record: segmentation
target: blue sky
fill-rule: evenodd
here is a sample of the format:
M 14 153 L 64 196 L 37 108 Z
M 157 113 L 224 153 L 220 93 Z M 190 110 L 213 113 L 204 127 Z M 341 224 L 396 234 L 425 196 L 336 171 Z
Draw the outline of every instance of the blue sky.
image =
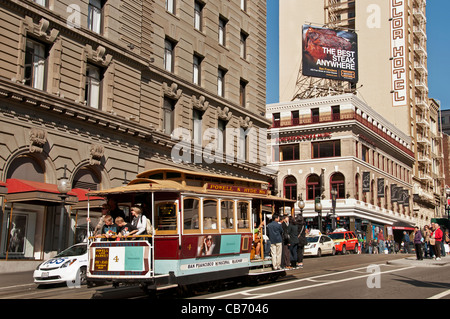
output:
M 450 0 L 427 0 L 427 36 L 428 66 L 428 74 L 429 96 L 437 100 L 440 100 L 442 109 L 450 109 L 450 33 L 448 29 L 447 22 L 450 17 Z M 278 49 L 279 19 L 278 0 L 267 0 L 267 95 L 266 100 L 268 104 L 279 102 L 278 73 L 278 68 L 279 54 Z

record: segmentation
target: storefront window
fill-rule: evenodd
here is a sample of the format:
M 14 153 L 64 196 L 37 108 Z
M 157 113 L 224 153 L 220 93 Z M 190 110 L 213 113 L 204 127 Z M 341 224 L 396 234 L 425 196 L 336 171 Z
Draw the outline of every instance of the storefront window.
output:
M 45 206 L 19 203 L 12 203 L 10 207 L 8 204 L 5 208 L 2 229 L 1 252 L 1 257 L 8 257 L 8 259 L 42 259 L 41 253 L 43 243 L 41 239 L 43 236 L 42 232 L 44 228 L 43 224 L 44 222 Z M 11 217 L 11 209 L 13 213 Z

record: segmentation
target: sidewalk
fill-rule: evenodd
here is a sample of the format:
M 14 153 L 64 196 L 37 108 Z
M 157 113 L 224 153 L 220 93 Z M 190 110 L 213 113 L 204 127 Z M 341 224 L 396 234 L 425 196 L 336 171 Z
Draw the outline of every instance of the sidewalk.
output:
M 418 267 L 433 267 L 446 266 L 450 265 L 450 255 L 446 256 L 441 258 L 441 260 L 437 260 L 433 259 L 425 258 L 422 260 L 418 260 L 417 261 L 416 256 L 410 256 L 405 258 L 387 261 L 386 263 L 388 264 L 395 265 L 408 265 Z

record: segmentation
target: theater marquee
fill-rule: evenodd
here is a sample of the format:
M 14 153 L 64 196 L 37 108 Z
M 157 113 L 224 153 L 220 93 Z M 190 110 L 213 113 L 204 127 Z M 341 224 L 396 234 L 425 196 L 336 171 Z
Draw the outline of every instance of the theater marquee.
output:
M 391 58 L 392 56 L 391 64 L 392 90 L 393 106 L 396 107 L 407 105 L 407 75 L 406 58 L 407 54 L 406 41 L 406 29 L 405 25 L 406 23 L 405 0 L 390 0 L 391 24 Z

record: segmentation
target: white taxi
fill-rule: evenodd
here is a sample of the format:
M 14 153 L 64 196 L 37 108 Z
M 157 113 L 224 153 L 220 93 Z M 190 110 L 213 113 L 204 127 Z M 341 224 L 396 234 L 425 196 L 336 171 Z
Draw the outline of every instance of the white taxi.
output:
M 325 254 L 335 255 L 336 251 L 334 243 L 332 239 L 328 235 L 324 235 L 320 232 L 311 232 L 306 238 L 307 244 L 304 248 L 304 256 L 317 256 L 319 257 Z
M 66 282 L 68 286 L 82 285 L 86 283 L 86 273 L 88 261 L 87 248 L 87 243 L 81 243 L 71 246 L 54 257 L 40 264 L 34 272 L 33 276 L 35 284 L 53 284 Z

